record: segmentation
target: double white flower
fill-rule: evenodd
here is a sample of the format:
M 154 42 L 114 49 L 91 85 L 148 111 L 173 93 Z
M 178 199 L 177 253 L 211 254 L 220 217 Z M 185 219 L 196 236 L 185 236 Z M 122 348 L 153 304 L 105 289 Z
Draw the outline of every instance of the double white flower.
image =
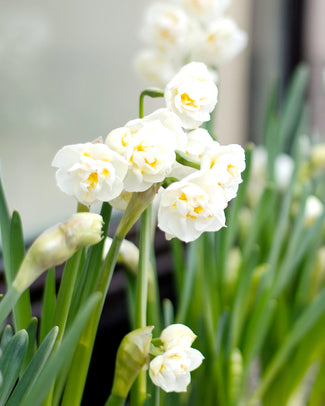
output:
M 128 164 L 128 170 L 124 182 L 124 189 L 128 192 L 139 192 L 147 190 L 154 183 L 162 182 L 171 171 L 176 160 L 175 150 L 183 146 L 186 142 L 186 137 L 178 117 L 174 114 L 166 109 L 161 109 L 144 118 L 133 120 L 127 123 L 124 127 L 114 130 L 108 134 L 105 143 L 111 148 L 123 156 Z
M 213 21 L 207 25 L 206 30 L 202 31 L 200 36 L 198 36 L 194 44 L 191 54 L 193 59 L 201 61 L 209 65 L 215 66 L 219 66 L 232 59 L 240 53 L 247 45 L 248 40 L 247 33 L 240 29 L 234 20 L 226 17 L 222 17 Z
M 135 62 L 135 67 L 140 75 L 151 85 L 163 87 L 176 71 L 188 61 L 198 61 L 203 62 L 215 69 L 236 56 L 246 47 L 248 41 L 247 34 L 239 28 L 234 20 L 224 15 L 232 0 L 170 0 L 165 2 L 153 2 L 146 11 L 141 33 L 146 48 L 137 55 Z
M 172 79 L 167 85 L 165 89 L 165 99 L 167 107 L 179 116 L 182 122 L 182 126 L 187 129 L 193 129 L 198 127 L 204 122 L 209 121 L 211 112 L 213 111 L 217 102 L 218 90 L 206 65 L 199 62 L 193 62 L 184 66 Z
M 218 231 L 221 227 L 225 226 L 225 217 L 224 210 L 227 206 L 227 202 L 223 188 L 219 185 L 209 171 L 198 171 L 177 182 L 173 183 L 167 188 L 161 191 L 158 213 L 158 227 L 166 233 L 166 238 L 169 239 L 176 237 L 183 241 L 188 242 L 195 240 L 205 231 Z
M 73 196 L 81 203 L 85 205 L 90 205 L 98 201 L 108 201 L 118 196 L 123 189 L 123 181 L 127 171 L 128 165 L 126 160 L 106 145 L 102 143 L 85 143 L 66 146 L 59 150 L 52 161 L 52 166 L 57 167 L 56 178 L 57 184 L 62 191 L 69 195 Z
M 197 350 L 190 347 L 197 336 L 188 328 L 181 324 L 174 324 L 163 330 L 160 339 L 163 344 L 163 354 L 157 356 L 150 362 L 149 369 L 149 375 L 154 384 L 160 387 L 167 392 L 183 392 L 187 390 L 187 387 L 191 380 L 190 372 L 200 366 L 204 358 L 202 354 Z

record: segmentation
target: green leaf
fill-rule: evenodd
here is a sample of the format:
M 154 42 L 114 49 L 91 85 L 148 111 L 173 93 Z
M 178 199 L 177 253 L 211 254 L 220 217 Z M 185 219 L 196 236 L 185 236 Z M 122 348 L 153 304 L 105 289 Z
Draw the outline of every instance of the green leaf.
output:
M 55 379 L 61 370 L 69 365 L 80 336 L 84 327 L 95 307 L 99 302 L 102 295 L 99 293 L 94 293 L 80 310 L 74 322 L 71 327 L 66 333 L 60 346 L 54 351 L 42 372 L 38 377 L 30 392 L 24 397 L 19 406 L 34 406 L 41 405 L 48 393 Z
M 55 268 L 51 268 L 47 273 L 46 281 L 44 291 L 42 303 L 42 308 L 40 328 L 40 342 L 42 342 L 50 330 L 53 325 L 53 319 L 55 310 L 56 302 L 56 295 L 55 272 Z
M 278 132 L 280 151 L 282 150 L 284 145 L 290 141 L 293 135 L 302 112 L 304 103 L 304 98 L 308 83 L 309 73 L 307 66 L 301 64 L 295 71 L 289 85 L 289 88 L 286 95 L 285 101 L 281 109 L 282 112 L 279 125 L 279 134 Z
M 13 330 L 12 326 L 8 324 L 4 329 L 2 335 L 0 347 L 1 347 L 1 350 L 4 350 L 5 347 L 13 336 L 14 333 Z
M 30 322 L 26 329 L 29 337 L 27 350 L 23 365 L 22 371 L 24 371 L 33 357 L 37 347 L 37 343 L 36 338 L 37 334 L 38 320 L 36 317 L 33 317 Z
M 254 404 L 255 400 L 260 399 L 268 388 L 270 384 L 282 366 L 286 361 L 291 352 L 295 347 L 301 338 L 305 336 L 318 320 L 325 312 L 325 287 L 323 289 L 311 304 L 306 309 L 294 324 L 285 340 L 283 344 L 274 356 L 269 366 L 263 375 L 260 383 L 253 395 L 249 404 Z
M 33 387 L 33 386 L 40 375 L 50 355 L 52 350 L 55 343 L 58 332 L 58 327 L 55 326 L 48 334 L 44 339 L 42 343 L 32 359 L 20 380 L 14 390 L 6 406 L 14 406 L 19 405 L 22 399 Z
M 10 264 L 11 268 L 10 273 L 12 276 L 14 278 L 20 266 L 25 254 L 24 240 L 23 235 L 21 220 L 18 212 L 14 210 L 12 217 L 10 227 Z M 13 310 L 14 321 L 16 332 L 22 329 L 26 329 L 32 317 L 31 312 L 31 306 L 30 299 L 29 290 L 26 290 L 21 296 Z
M 5 348 L 2 355 L 0 359 L 0 369 L 3 377 L 3 381 L 0 387 L 0 406 L 5 405 L 8 398 L 17 380 L 22 367 L 28 344 L 28 335 L 26 330 L 21 330 L 12 337 Z
M 10 216 L 6 201 L 2 184 L 0 176 L 0 227 L 1 231 L 2 251 L 6 280 L 10 283 L 13 279 L 10 273 L 10 220 Z

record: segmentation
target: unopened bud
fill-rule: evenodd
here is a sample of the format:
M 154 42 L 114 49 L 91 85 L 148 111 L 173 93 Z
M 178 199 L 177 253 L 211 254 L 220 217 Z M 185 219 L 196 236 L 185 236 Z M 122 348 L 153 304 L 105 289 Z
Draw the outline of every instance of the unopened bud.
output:
M 237 283 L 241 265 L 242 263 L 242 257 L 240 249 L 237 246 L 231 249 L 229 254 L 226 266 L 224 278 L 224 293 L 226 302 L 229 303 L 231 302 Z
M 131 387 L 138 374 L 143 367 L 148 365 L 149 361 L 149 352 L 152 335 L 153 326 L 148 326 L 148 327 L 137 329 L 131 332 L 124 337 L 118 349 L 116 360 L 114 378 L 112 391 L 112 395 L 122 398 L 126 398 Z
M 92 213 L 76 213 L 67 221 L 56 225 L 43 232 L 33 243 L 27 253 L 23 261 L 15 279 L 13 285 L 17 290 L 22 292 L 27 288 L 46 270 L 50 268 L 61 264 L 68 259 L 80 248 L 98 243 L 102 238 L 102 229 L 103 221 L 100 215 Z
M 313 171 L 317 172 L 318 171 L 325 170 L 325 143 L 321 143 L 312 147 L 310 158 L 311 164 Z
M 230 361 L 230 380 L 231 396 L 233 401 L 236 401 L 236 397 L 237 398 L 240 391 L 241 383 L 243 375 L 243 360 L 242 355 L 239 349 L 235 348 L 232 352 L 231 354 Z

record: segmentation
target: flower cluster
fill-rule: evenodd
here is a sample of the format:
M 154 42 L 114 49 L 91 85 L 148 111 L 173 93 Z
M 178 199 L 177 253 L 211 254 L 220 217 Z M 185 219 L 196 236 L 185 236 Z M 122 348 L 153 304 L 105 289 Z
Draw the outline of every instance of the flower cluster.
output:
M 78 201 L 88 206 L 97 201 L 109 201 L 113 207 L 125 210 L 134 193 L 147 191 L 154 185 L 170 185 L 161 189 L 157 195 L 158 213 L 158 225 L 166 234 L 167 239 L 175 237 L 187 242 L 196 239 L 205 231 L 216 231 L 225 225 L 224 211 L 230 200 L 236 196 L 238 186 L 241 181 L 241 173 L 245 168 L 244 150 L 238 145 L 221 146 L 206 130 L 197 127 L 208 120 L 217 102 L 218 91 L 205 63 L 192 62 L 181 69 L 165 87 L 165 106 L 142 118 L 130 121 L 122 127 L 115 129 L 108 134 L 105 141 L 66 146 L 57 152 L 52 165 L 58 168 L 56 176 L 58 186 L 67 194 L 75 196 Z
M 191 380 L 190 372 L 200 366 L 204 358 L 202 354 L 197 350 L 190 347 L 197 336 L 184 324 L 172 324 L 163 330 L 160 337 L 160 344 L 159 349 L 161 354 L 157 356 L 150 362 L 149 369 L 149 375 L 154 384 L 160 387 L 166 392 L 185 392 Z
M 141 34 L 145 47 L 136 57 L 135 64 L 137 71 L 150 85 L 163 87 L 186 61 L 201 61 L 215 69 L 235 56 L 243 50 L 247 43 L 247 34 L 238 27 L 235 21 L 224 14 L 230 4 L 231 0 L 170 0 L 165 2 L 159 1 L 153 2 L 147 9 Z

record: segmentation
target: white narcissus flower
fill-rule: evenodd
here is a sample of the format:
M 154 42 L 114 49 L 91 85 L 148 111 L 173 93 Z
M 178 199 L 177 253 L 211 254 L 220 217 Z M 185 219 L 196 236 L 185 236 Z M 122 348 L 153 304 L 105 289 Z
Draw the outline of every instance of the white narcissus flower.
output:
M 147 123 L 159 120 L 163 126 L 167 129 L 172 132 L 175 140 L 175 149 L 182 149 L 187 143 L 187 137 L 182 127 L 181 121 L 178 115 L 166 108 L 161 108 L 156 110 L 152 113 L 146 116 L 142 119 L 136 119 L 129 121 L 126 125 L 133 133 L 137 131 L 143 127 Z
M 188 132 L 187 137 L 187 144 L 184 152 L 190 157 L 198 162 L 200 162 L 205 152 L 215 145 L 216 143 L 219 145 L 211 136 L 208 131 L 202 128 L 199 128 L 192 131 Z
M 174 132 L 165 127 L 159 120 L 155 120 L 148 122 L 137 120 L 136 125 L 129 127 L 131 135 L 125 144 L 124 149 L 123 156 L 128 163 L 128 171 L 124 181 L 124 190 L 128 192 L 140 192 L 149 189 L 153 183 L 161 182 L 170 172 L 175 161 L 176 138 Z M 110 133 L 105 141 L 111 148 L 115 147 L 116 142 Z M 119 129 L 114 131 L 114 135 L 119 134 Z M 122 130 L 120 133 L 125 134 Z
M 240 29 L 235 22 L 235 21 L 230 18 L 220 18 L 210 23 L 204 32 L 201 38 L 198 38 L 194 46 L 192 53 L 192 58 L 198 60 L 202 61 L 208 65 L 218 66 L 233 58 L 238 54 L 246 47 L 248 40 L 247 33 Z
M 213 148 L 210 148 L 203 157 L 201 168 L 203 170 L 210 170 L 214 172 L 216 181 L 223 189 L 228 202 L 236 196 L 239 184 L 242 182 L 241 174 L 244 170 L 246 166 L 245 163 L 245 153 L 243 148 L 237 144 L 233 144 L 225 146 L 222 146 L 217 143 L 215 143 Z
M 176 0 L 185 10 L 196 18 L 198 18 L 202 21 L 205 22 L 216 18 L 223 14 L 230 5 L 232 0 Z
M 170 4 L 161 2 L 155 2 L 147 10 L 141 35 L 144 42 L 161 50 L 170 54 L 174 54 L 180 51 L 184 53 L 189 46 L 191 38 L 191 33 L 193 32 L 195 23 L 182 8 L 174 4 Z
M 160 51 L 155 49 L 144 49 L 138 53 L 134 62 L 135 68 L 138 73 L 149 85 L 164 88 L 167 82 L 174 76 L 176 72 L 170 58 L 167 58 L 166 53 Z
M 316 196 L 312 195 L 308 197 L 306 201 L 305 210 L 304 218 L 305 216 L 305 223 L 308 228 L 310 226 L 320 217 L 324 210 L 324 205 Z
M 113 199 L 119 195 L 123 189 L 123 181 L 127 171 L 128 165 L 125 159 L 119 154 L 111 149 L 106 145 L 102 143 L 86 143 L 66 146 L 59 150 L 52 161 L 52 166 L 58 168 L 56 175 L 57 186 L 64 192 L 69 195 L 75 196 L 78 201 L 87 206 L 98 201 L 107 201 Z
M 215 179 L 215 175 L 208 171 L 197 171 L 180 181 L 173 183 L 160 193 L 160 203 L 158 211 L 158 227 L 166 233 L 166 238 L 169 239 L 176 237 L 183 241 L 188 242 L 195 240 L 205 231 L 216 231 L 225 226 L 225 217 L 224 210 L 227 206 L 227 202 L 223 188 L 219 185 Z
M 183 127 L 187 129 L 194 129 L 198 127 L 204 122 L 210 120 L 210 114 L 213 110 L 217 102 L 218 90 L 206 65 L 199 62 L 191 62 L 183 67 L 171 80 L 167 85 L 165 89 L 165 99 L 167 107 L 179 116 L 182 122 Z
M 162 388 L 166 392 L 185 392 L 191 380 L 190 372 L 201 365 L 203 358 L 202 354 L 199 351 L 192 348 L 174 347 L 153 359 L 150 364 L 149 371 L 150 377 L 154 384 Z
M 162 182 L 170 173 L 176 160 L 175 150 L 183 148 L 186 143 L 186 136 L 181 126 L 181 122 L 177 115 L 165 108 L 155 111 L 151 114 L 141 119 L 130 120 L 125 126 L 114 130 L 108 134 L 105 142 L 109 147 L 118 152 L 126 159 L 129 165 L 128 171 L 124 181 L 124 190 L 127 192 L 140 192 L 148 189 L 154 183 Z M 118 205 L 120 201 L 119 197 L 116 201 Z
M 157 356 L 150 362 L 149 369 L 149 375 L 154 384 L 160 387 L 167 392 L 183 392 L 187 390 L 187 387 L 191 380 L 190 372 L 200 366 L 204 358 L 202 354 L 197 350 L 190 347 L 197 336 L 187 326 L 180 324 L 173 324 L 164 329 L 161 334 L 160 339 L 163 345 L 163 353 Z

